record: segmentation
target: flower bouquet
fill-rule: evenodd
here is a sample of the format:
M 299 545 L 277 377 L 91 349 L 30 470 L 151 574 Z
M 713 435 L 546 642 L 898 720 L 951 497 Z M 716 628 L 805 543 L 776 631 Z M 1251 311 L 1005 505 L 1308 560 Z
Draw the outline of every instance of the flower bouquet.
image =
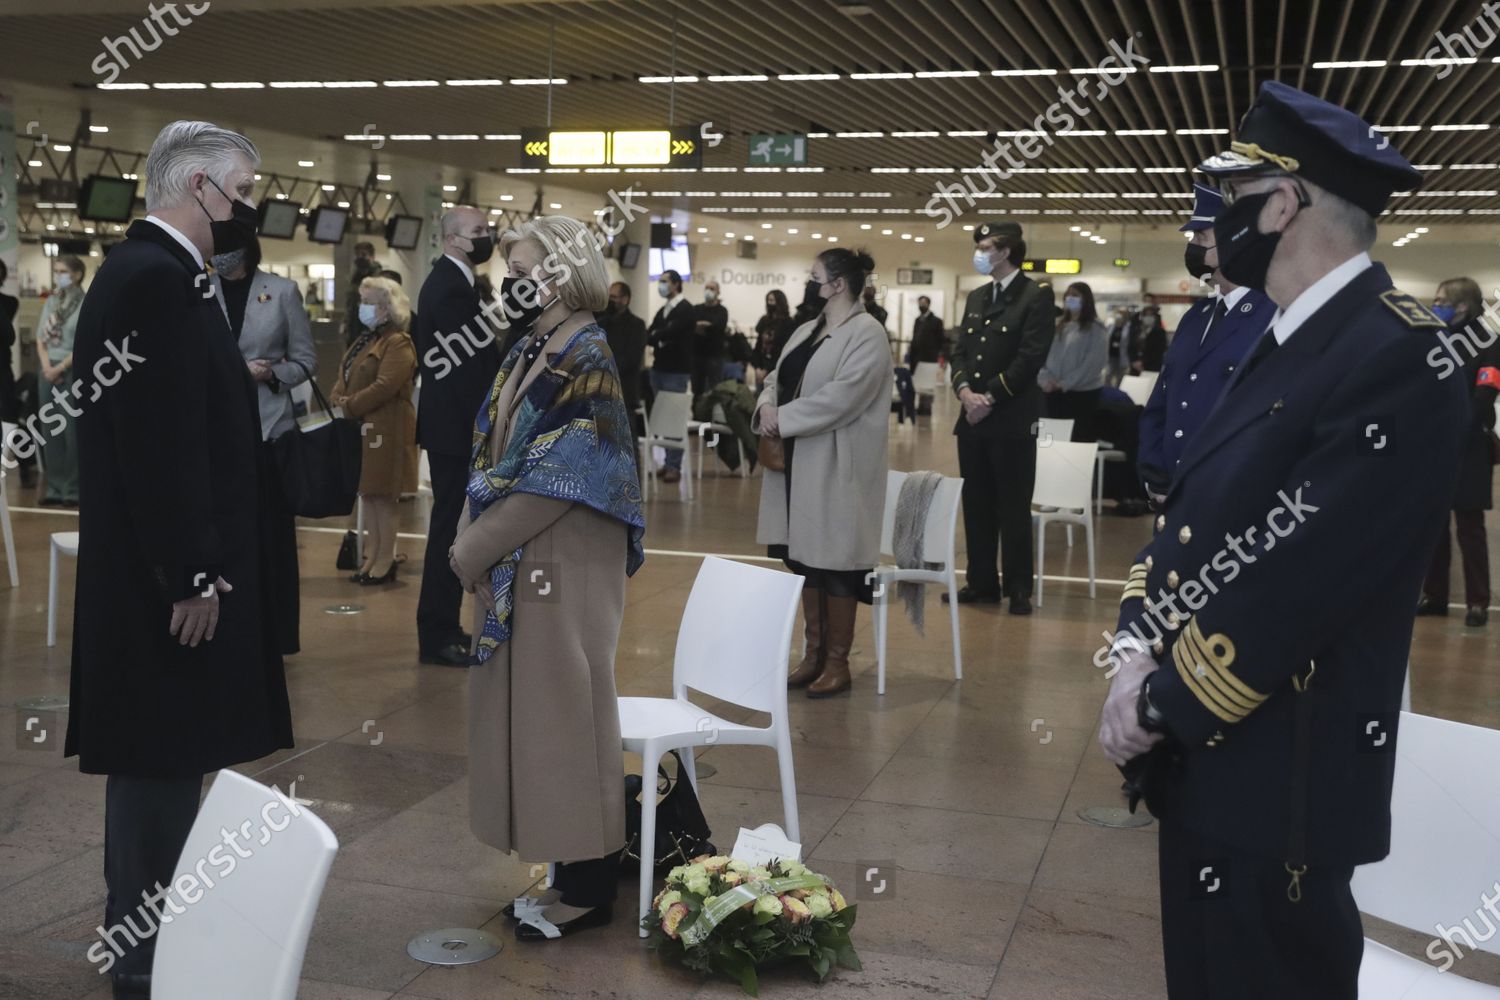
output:
M 774 961 L 803 958 L 822 982 L 836 965 L 858 971 L 862 966 L 849 938 L 857 913 L 830 881 L 794 860 L 774 860 L 760 867 L 724 856 L 703 856 L 671 870 L 642 925 L 650 934 L 649 947 L 677 957 L 686 967 L 707 974 L 719 973 L 737 980 L 746 994 L 758 996 L 757 969 Z

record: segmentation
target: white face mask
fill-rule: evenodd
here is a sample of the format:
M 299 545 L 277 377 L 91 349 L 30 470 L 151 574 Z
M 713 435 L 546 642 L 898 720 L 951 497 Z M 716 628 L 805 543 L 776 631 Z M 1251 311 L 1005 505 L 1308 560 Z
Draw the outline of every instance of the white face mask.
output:
M 362 325 L 373 330 L 377 324 L 377 306 L 370 303 L 361 303 L 358 308 L 358 318 Z
M 713 304 L 717 302 L 719 296 L 717 291 L 710 289 L 705 291 L 705 302 L 709 304 Z
M 668 299 L 671 297 L 671 287 L 669 283 L 664 281 L 658 282 L 658 291 L 661 298 Z
M 988 276 L 993 274 L 996 266 L 993 258 L 990 253 L 981 249 L 976 249 L 974 253 L 973 262 L 975 270 L 982 275 Z
M 67 290 L 73 283 L 71 274 L 64 273 L 55 275 L 55 285 L 58 290 Z

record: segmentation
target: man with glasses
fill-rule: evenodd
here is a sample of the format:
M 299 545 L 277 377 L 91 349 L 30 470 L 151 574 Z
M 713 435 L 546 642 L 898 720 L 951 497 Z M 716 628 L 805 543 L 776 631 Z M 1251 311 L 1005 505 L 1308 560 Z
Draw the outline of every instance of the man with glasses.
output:
M 1117 668 L 1101 719 L 1100 743 L 1160 820 L 1159 857 L 1164 956 L 1170 998 L 1356 999 L 1364 936 L 1350 884 L 1354 866 L 1379 861 L 1388 853 L 1397 723 L 1418 592 L 1455 484 L 1467 401 L 1460 380 L 1442 380 L 1425 360 L 1443 326 L 1420 301 L 1395 289 L 1384 267 L 1370 260 L 1376 221 L 1394 191 L 1415 189 L 1423 178 L 1392 145 L 1352 113 L 1279 82 L 1266 82 L 1241 125 L 1238 141 L 1199 168 L 1220 180 L 1225 206 L 1213 224 L 1219 269 L 1234 284 L 1264 291 L 1279 310 L 1176 465 L 1149 543 L 1130 570 L 1110 659 Z
M 1265 330 L 1276 308 L 1262 291 L 1234 284 L 1221 273 L 1212 226 L 1222 209 L 1222 198 L 1217 189 L 1194 183 L 1195 203 L 1191 218 L 1178 230 L 1192 234 L 1185 252 L 1185 268 L 1194 279 L 1209 283 L 1215 294 L 1191 308 L 1182 319 L 1162 364 L 1160 375 L 1140 420 L 1139 470 L 1152 503 L 1159 504 L 1190 440 L 1203 424 L 1235 370 Z

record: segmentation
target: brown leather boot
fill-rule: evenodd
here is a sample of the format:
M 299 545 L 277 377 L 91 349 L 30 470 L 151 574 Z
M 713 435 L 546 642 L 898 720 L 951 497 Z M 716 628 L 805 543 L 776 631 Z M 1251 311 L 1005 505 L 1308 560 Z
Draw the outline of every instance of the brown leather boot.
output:
M 804 588 L 802 592 L 802 607 L 805 619 L 806 650 L 802 662 L 788 675 L 788 688 L 806 686 L 821 674 L 823 668 L 826 634 L 824 606 L 824 591 Z
M 825 657 L 823 671 L 807 690 L 808 698 L 824 698 L 844 692 L 852 687 L 849 660 L 853 639 L 858 600 L 853 597 L 830 597 L 827 600 L 825 632 Z

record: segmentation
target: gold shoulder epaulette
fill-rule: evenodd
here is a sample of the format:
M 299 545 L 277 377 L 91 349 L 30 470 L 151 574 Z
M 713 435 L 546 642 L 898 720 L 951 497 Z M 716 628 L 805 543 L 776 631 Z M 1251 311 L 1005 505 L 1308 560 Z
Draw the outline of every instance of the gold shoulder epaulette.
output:
M 1445 324 L 1415 297 L 1396 289 L 1390 289 L 1380 295 L 1381 301 L 1396 314 L 1399 319 L 1410 328 L 1428 328 L 1445 329 Z

